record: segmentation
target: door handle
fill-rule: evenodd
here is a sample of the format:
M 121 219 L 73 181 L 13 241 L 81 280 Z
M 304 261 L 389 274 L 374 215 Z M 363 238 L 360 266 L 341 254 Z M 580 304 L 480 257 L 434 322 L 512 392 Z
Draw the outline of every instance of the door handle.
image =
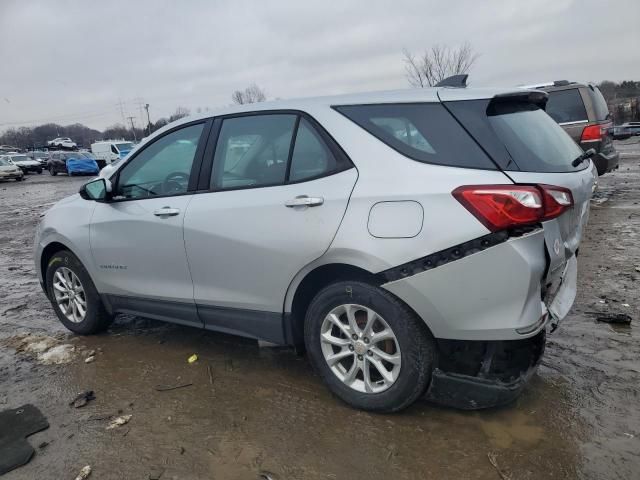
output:
M 168 207 L 169 206 L 166 206 L 161 208 L 154 211 L 153 213 L 155 216 L 162 217 L 175 216 L 179 214 L 180 213 L 180 209 Z
M 290 208 L 299 207 L 311 207 L 323 205 L 324 201 L 323 197 L 310 197 L 306 195 L 302 195 L 294 198 L 285 202 L 285 206 Z

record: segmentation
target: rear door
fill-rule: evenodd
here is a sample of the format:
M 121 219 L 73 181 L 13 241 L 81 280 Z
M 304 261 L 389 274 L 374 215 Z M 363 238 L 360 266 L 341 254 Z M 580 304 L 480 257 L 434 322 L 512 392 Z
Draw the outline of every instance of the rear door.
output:
M 195 195 L 185 214 L 185 242 L 198 312 L 207 328 L 261 338 L 281 344 L 284 340 L 282 317 L 285 294 L 294 275 L 328 249 L 343 217 L 357 174 L 346 156 L 312 119 L 297 113 L 268 113 L 230 117 L 218 120 L 205 154 L 213 161 L 213 166 L 204 167 L 200 177 L 201 193 Z

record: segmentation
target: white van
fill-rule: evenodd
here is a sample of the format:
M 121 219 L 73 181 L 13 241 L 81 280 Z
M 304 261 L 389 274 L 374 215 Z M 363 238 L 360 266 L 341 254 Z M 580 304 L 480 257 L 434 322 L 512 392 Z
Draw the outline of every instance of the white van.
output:
M 91 145 L 91 151 L 95 156 L 99 167 L 101 168 L 118 160 L 125 157 L 134 147 L 134 143 L 123 140 L 106 140 L 96 142 Z

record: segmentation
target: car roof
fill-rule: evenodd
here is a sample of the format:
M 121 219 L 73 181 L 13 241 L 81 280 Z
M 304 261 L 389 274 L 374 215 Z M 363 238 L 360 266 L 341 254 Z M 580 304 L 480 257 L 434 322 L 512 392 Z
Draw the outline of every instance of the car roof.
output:
M 432 87 L 434 88 L 418 88 L 326 96 L 271 101 L 240 105 L 235 105 L 219 108 L 199 115 L 186 117 L 171 123 L 161 129 L 173 128 L 178 125 L 217 116 L 228 115 L 269 110 L 301 110 L 312 109 L 323 106 L 327 107 L 351 105 L 395 103 L 427 103 L 431 102 L 485 99 L 492 98 L 497 95 L 512 93 L 522 93 L 522 88 L 507 87 L 479 88 Z

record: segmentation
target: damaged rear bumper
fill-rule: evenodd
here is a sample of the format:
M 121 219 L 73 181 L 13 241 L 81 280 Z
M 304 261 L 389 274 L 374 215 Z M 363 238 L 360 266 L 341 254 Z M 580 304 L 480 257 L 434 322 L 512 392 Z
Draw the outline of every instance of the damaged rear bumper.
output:
M 544 352 L 546 332 L 543 330 L 536 335 L 527 339 L 507 341 L 438 341 L 439 355 L 438 364 L 432 375 L 431 383 L 426 393 L 426 399 L 440 405 L 467 410 L 481 409 L 505 405 L 515 400 L 520 394 L 536 371 Z

